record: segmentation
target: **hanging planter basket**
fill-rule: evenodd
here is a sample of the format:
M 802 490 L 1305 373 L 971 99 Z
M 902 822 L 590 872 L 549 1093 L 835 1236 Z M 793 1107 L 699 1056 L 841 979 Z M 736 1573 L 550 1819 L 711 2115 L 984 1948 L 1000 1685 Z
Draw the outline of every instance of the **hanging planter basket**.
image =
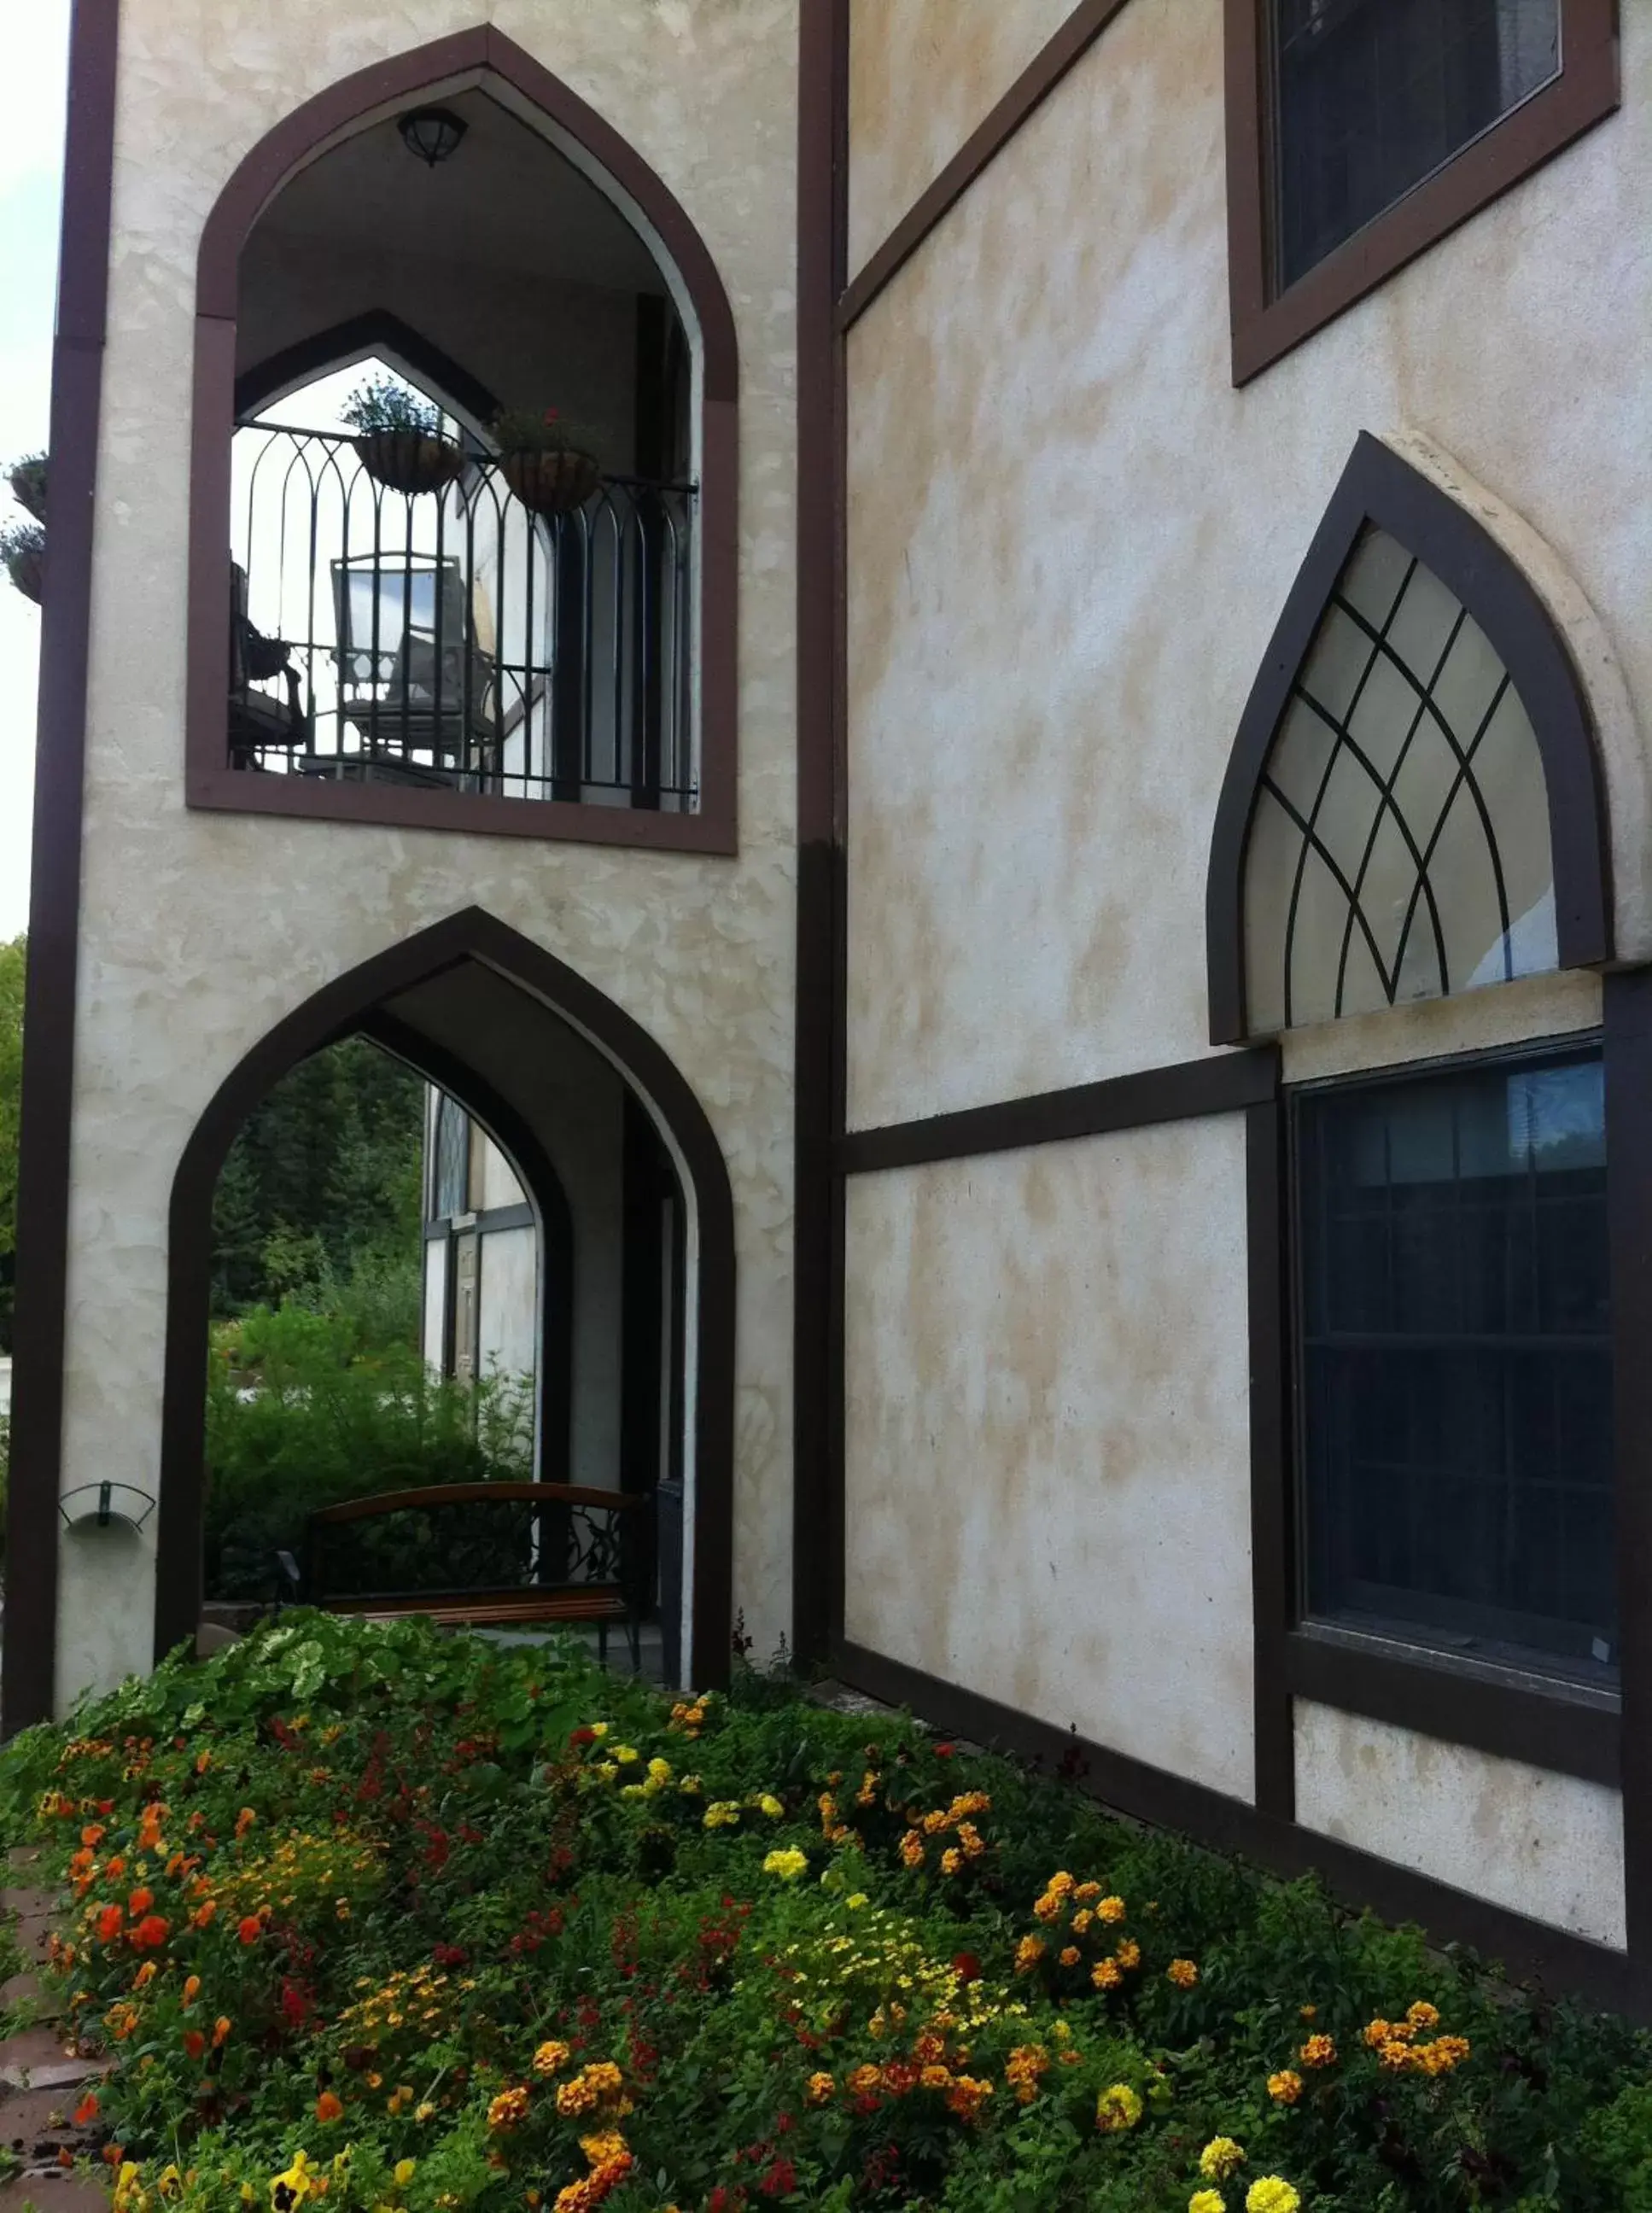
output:
M 43 546 L 27 545 L 7 553 L 4 564 L 11 583 L 20 593 L 37 605 L 43 602 L 45 553 Z
M 499 471 L 515 497 L 535 514 L 555 516 L 581 507 L 596 490 L 601 479 L 600 466 L 592 455 L 572 448 L 507 450 L 499 454 Z
M 368 473 L 387 488 L 411 496 L 440 491 L 457 478 L 465 464 L 462 448 L 452 440 L 412 430 L 378 430 L 363 433 L 354 440 L 354 449 Z

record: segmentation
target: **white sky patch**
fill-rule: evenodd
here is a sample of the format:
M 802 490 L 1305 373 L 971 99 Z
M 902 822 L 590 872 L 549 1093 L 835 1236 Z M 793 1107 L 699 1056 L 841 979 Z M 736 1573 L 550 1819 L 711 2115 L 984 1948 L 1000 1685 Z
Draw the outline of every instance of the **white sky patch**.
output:
M 0 40 L 3 80 L 29 88 L 29 97 L 12 102 L 0 143 L 0 463 L 46 446 L 48 436 L 52 330 L 55 297 L 69 0 L 32 0 L 28 7 L 7 8 Z M 22 930 L 27 916 L 40 612 L 0 578 L 0 940 Z M 0 486 L 0 521 L 22 518 Z

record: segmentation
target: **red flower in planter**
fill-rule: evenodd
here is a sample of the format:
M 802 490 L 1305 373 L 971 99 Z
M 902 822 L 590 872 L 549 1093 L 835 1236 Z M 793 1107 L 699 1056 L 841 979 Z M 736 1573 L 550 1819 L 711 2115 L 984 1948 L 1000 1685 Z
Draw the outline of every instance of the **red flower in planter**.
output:
M 982 1972 L 981 1962 L 974 1954 L 965 1951 L 955 1955 L 952 1962 L 954 1971 L 963 1983 L 967 1984 L 979 1978 Z

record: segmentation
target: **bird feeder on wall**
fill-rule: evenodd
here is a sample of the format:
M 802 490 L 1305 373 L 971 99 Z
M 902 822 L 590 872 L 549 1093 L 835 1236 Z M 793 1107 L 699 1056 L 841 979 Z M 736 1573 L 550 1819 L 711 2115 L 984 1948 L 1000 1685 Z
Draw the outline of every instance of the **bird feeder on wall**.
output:
M 152 1495 L 136 1486 L 112 1480 L 82 1485 L 62 1496 L 58 1503 L 65 1525 L 73 1531 L 118 1527 L 140 1532 L 157 1503 Z

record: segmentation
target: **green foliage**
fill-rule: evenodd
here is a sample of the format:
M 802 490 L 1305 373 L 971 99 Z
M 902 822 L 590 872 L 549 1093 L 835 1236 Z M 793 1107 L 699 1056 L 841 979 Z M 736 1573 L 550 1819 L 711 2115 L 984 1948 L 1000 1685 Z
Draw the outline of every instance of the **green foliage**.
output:
M 0 1354 L 9 1350 L 13 1297 L 27 938 L 21 935 L 8 943 L 0 943 Z
M 359 1272 L 332 1313 L 291 1301 L 277 1309 L 258 1308 L 216 1330 L 209 1361 L 206 1411 L 205 1588 L 215 1599 L 265 1598 L 271 1593 L 277 1547 L 301 1552 L 306 1516 L 317 1507 L 373 1491 L 531 1475 L 533 1411 L 531 1384 L 497 1374 L 470 1385 L 432 1375 L 415 1346 L 389 1340 Z
M 5 476 L 13 497 L 36 522 L 46 522 L 48 467 L 48 455 L 39 451 L 24 455 L 9 465 Z
M 417 1336 L 424 1098 L 423 1079 L 363 1039 L 351 1039 L 310 1057 L 274 1087 L 237 1136 L 221 1173 L 214 1208 L 213 1311 L 222 1318 L 290 1296 L 318 1308 L 376 1302 L 383 1314 L 376 1326 L 410 1345 Z
M 433 438 L 441 435 L 442 420 L 440 408 L 391 374 L 373 376 L 351 393 L 338 411 L 343 420 L 366 436 L 381 431 L 411 432 Z
M 500 452 L 557 452 L 595 453 L 589 433 L 581 425 L 562 416 L 558 409 L 512 408 L 501 411 L 489 427 Z
M 0 566 L 3 566 L 13 582 L 21 588 L 21 579 L 26 569 L 36 565 L 44 557 L 46 541 L 44 528 L 35 521 L 0 523 Z
M 202 1667 L 181 1656 L 0 1753 L 0 1823 L 9 1842 L 39 1837 L 74 1889 L 59 1993 L 80 2033 L 110 2047 L 98 2121 L 125 2149 L 119 2213 L 194 2212 L 326 2196 L 328 2213 L 514 2212 L 760 2213 L 771 2203 L 832 2213 L 1186 2213 L 1214 2137 L 1242 2148 L 1217 2199 L 1324 2213 L 1459 2213 L 1472 2207 L 1647 2213 L 1652 2166 L 1652 2039 L 1500 1984 L 1473 1962 L 1338 1908 L 1311 1882 L 1277 1886 L 1171 1838 L 1117 1823 L 1067 1785 L 930 1739 L 898 1716 L 844 1716 L 748 1681 L 742 1698 L 677 1702 L 600 1673 L 568 1641 L 530 1649 L 296 1613 Z

